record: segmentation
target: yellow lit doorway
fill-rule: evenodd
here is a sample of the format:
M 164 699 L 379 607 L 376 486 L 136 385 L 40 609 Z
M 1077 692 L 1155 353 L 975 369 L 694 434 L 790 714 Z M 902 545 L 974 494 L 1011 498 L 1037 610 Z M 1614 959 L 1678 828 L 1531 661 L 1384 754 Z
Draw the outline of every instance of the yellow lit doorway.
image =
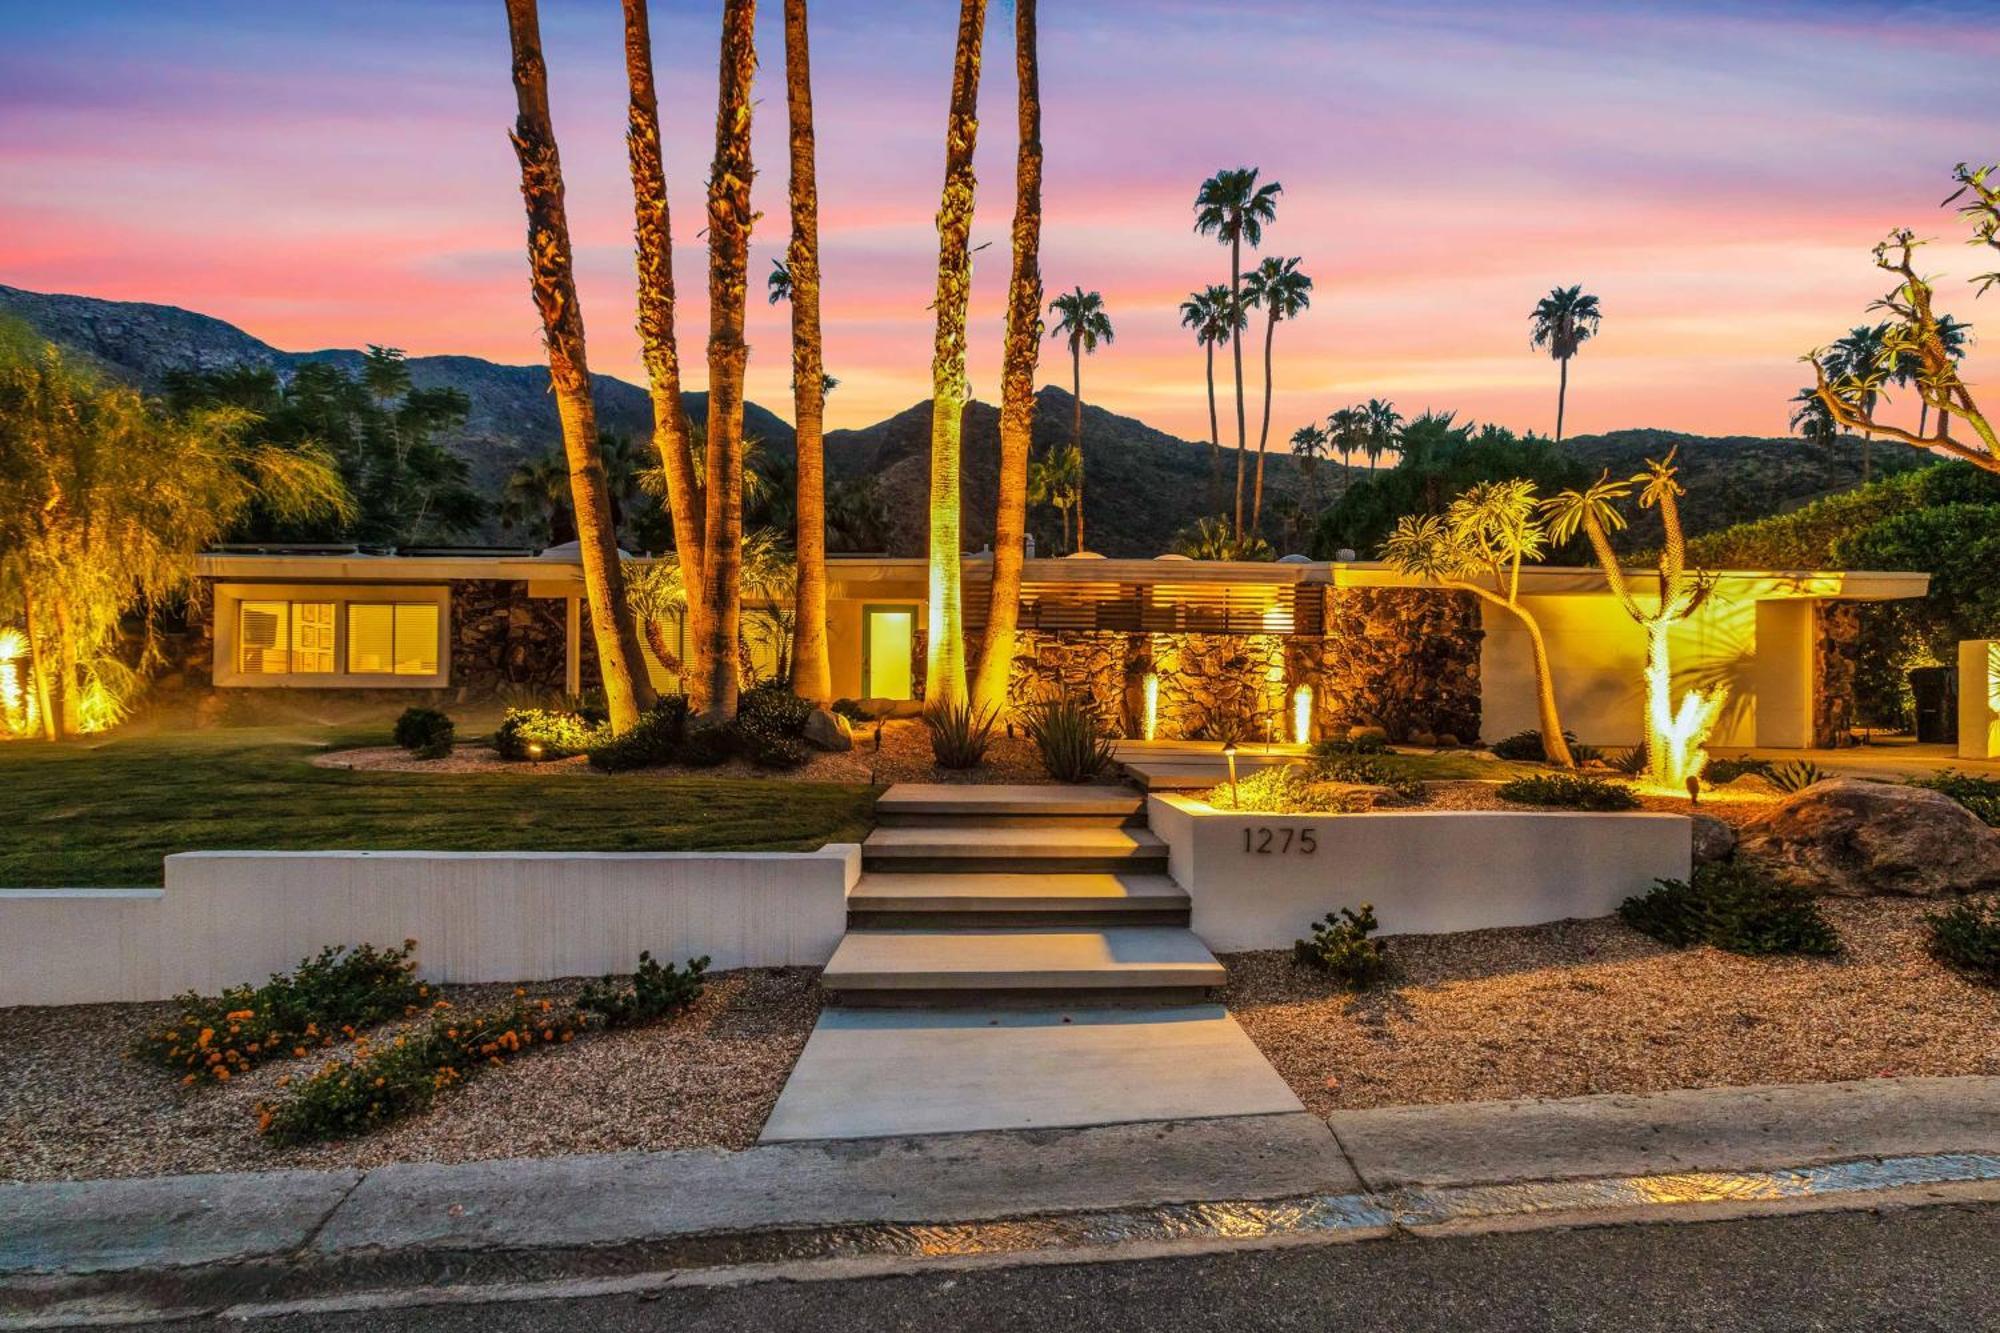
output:
M 915 608 L 910 606 L 866 606 L 863 610 L 863 695 L 868 698 L 907 699 L 913 697 L 912 666 Z

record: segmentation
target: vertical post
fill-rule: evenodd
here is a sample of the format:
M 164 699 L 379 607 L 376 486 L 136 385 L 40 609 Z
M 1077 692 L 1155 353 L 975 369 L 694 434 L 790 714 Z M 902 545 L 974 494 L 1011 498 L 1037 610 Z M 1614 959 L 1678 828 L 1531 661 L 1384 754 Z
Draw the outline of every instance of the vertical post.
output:
M 581 695 L 581 621 L 580 598 L 574 592 L 565 596 L 566 615 L 565 628 L 565 694 L 572 698 Z

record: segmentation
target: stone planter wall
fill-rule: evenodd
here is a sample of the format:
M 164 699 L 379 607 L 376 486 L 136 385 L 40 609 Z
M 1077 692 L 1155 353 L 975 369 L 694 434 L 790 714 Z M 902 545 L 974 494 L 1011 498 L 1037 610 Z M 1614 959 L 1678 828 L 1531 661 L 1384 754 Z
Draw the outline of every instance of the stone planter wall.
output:
M 1477 600 L 1471 594 L 1439 589 L 1371 588 L 1328 588 L 1323 638 L 1293 641 L 1293 653 L 1318 657 L 1297 667 L 1298 678 L 1313 677 L 1315 729 L 1325 735 L 1342 726 L 1381 726 L 1394 741 L 1421 734 L 1450 736 L 1463 743 L 1477 742 L 1481 728 L 1480 659 L 1483 636 Z
M 1848 744 L 1856 719 L 1856 680 L 1862 636 L 1861 603 L 1821 600 L 1814 603 L 1814 624 L 1812 745 L 1822 748 Z

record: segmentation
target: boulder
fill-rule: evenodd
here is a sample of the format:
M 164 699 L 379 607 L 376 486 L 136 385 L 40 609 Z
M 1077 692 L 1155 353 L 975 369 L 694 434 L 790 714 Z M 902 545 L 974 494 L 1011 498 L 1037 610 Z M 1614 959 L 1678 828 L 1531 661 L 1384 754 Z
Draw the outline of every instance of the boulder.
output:
M 1726 821 L 1710 815 L 1695 814 L 1691 816 L 1693 824 L 1692 845 L 1692 863 L 1697 866 L 1728 859 L 1738 846 L 1738 835 L 1736 829 Z
M 807 743 L 822 751 L 843 752 L 853 749 L 852 727 L 844 716 L 824 708 L 816 708 L 809 716 L 803 728 L 802 736 Z
M 1789 797 L 1740 830 L 1736 856 L 1780 881 L 1815 892 L 1849 896 L 1888 894 L 1927 897 L 2000 888 L 2000 829 L 1990 828 L 1949 797 L 1924 788 L 1837 777 L 1816 783 Z

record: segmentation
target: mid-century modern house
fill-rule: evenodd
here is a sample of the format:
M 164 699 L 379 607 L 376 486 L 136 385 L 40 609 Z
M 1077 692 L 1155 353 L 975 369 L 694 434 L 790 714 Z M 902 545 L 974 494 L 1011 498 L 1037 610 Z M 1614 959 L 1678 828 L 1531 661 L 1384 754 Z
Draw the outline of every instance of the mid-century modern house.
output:
M 1172 556 L 1151 559 L 1075 557 L 1027 562 L 1012 690 L 1018 702 L 1056 690 L 1088 694 L 1123 735 L 1168 738 L 1238 734 L 1291 740 L 1302 717 L 1315 737 L 1346 725 L 1381 725 L 1393 739 L 1491 740 L 1537 724 L 1530 655 L 1516 619 L 1466 593 L 1428 585 L 1371 562 L 1199 562 Z M 585 690 L 596 675 L 575 547 L 540 552 L 436 549 L 372 555 L 352 548 L 223 549 L 204 556 L 183 674 L 221 690 L 271 688 L 414 692 L 444 701 Z M 1778 749 L 1836 743 L 1850 725 L 1859 603 L 1923 596 L 1927 575 L 1857 571 L 1722 572 L 1703 607 L 1674 631 L 1675 668 L 1683 686 L 1728 684 L 1732 695 L 1712 743 Z M 1565 723 L 1588 743 L 1625 746 L 1638 740 L 1645 635 L 1621 610 L 1596 567 L 1526 567 L 1522 593 L 1546 634 Z M 912 700 L 922 693 L 926 565 L 918 559 L 835 556 L 830 569 L 829 632 L 835 693 L 857 699 Z M 991 558 L 965 561 L 968 635 L 981 631 Z M 750 633 L 750 667 L 770 671 L 774 637 Z M 678 682 L 650 647 L 647 663 L 662 690 Z M 653 637 L 673 649 L 681 631 L 669 623 Z M 782 608 L 765 608 L 767 630 L 782 620 Z

